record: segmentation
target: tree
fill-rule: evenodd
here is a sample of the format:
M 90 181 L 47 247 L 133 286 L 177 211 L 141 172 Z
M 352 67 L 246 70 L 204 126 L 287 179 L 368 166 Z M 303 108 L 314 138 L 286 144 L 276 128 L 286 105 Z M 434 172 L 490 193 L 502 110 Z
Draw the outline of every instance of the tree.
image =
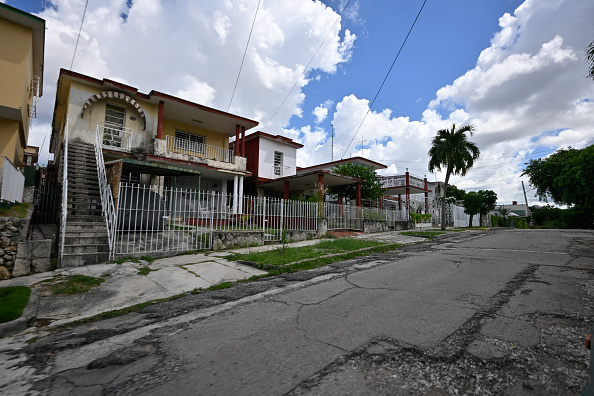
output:
M 546 158 L 530 160 L 522 174 L 528 176 L 532 185 L 536 188 L 536 195 L 542 201 L 548 202 L 549 197 L 558 205 L 564 205 L 585 207 L 594 211 L 594 184 L 592 180 L 594 173 L 594 144 L 580 150 L 571 148 L 560 150 Z
M 464 212 L 469 215 L 470 215 L 468 227 L 472 228 L 472 222 L 474 214 L 480 213 L 483 201 L 483 197 L 476 192 L 472 191 L 467 193 L 464 199 Z
M 594 41 L 592 41 L 586 49 L 585 52 L 585 58 L 586 62 L 588 65 L 588 77 L 594 79 Z
M 503 226 L 506 227 L 507 225 L 507 217 L 511 212 L 511 210 L 507 208 L 502 208 L 498 209 L 498 211 L 499 215 L 500 214 L 503 219 Z
M 497 195 L 494 191 L 490 190 L 479 190 L 478 193 L 482 198 L 482 204 L 480 210 L 479 226 L 483 224 L 483 219 L 490 211 L 494 209 L 497 201 Z
M 462 189 L 457 188 L 457 186 L 453 185 L 452 185 L 448 187 L 449 195 L 451 197 L 455 198 L 456 201 L 462 201 L 464 200 L 466 195 L 466 191 Z
M 373 167 L 369 167 L 359 164 L 349 162 L 332 168 L 332 172 L 339 174 L 358 178 L 365 181 L 361 183 L 361 198 L 374 200 L 380 198 L 385 190 L 382 183 L 379 179 Z M 356 199 L 356 186 L 353 184 L 350 185 L 334 186 L 329 189 L 329 193 L 343 196 L 352 200 Z
M 475 160 L 479 158 L 480 152 L 477 145 L 467 140 L 466 134 L 467 132 L 472 136 L 474 132 L 474 126 L 469 124 L 457 129 L 454 123 L 451 130 L 445 129 L 439 130 L 432 141 L 432 146 L 428 153 L 430 159 L 428 169 L 431 172 L 445 168 L 446 172 L 444 192 L 444 198 L 447 198 L 447 187 L 451 174 L 465 176 L 467 172 L 473 165 Z M 442 199 L 441 229 L 445 231 L 446 209 L 446 199 Z

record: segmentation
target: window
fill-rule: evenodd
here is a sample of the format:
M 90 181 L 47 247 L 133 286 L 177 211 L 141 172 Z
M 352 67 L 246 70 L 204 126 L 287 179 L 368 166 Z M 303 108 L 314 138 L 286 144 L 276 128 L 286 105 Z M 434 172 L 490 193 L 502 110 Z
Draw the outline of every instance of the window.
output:
M 110 104 L 106 104 L 105 121 L 103 139 L 103 145 L 106 145 L 116 147 L 122 147 L 122 133 L 125 123 L 125 113 L 124 109 Z
M 282 176 L 282 167 L 283 153 L 278 152 L 274 152 L 274 175 L 279 177 Z
M 179 130 L 175 130 L 174 148 L 184 150 L 200 153 L 204 153 L 205 151 L 204 143 L 205 139 L 203 136 L 193 134 Z

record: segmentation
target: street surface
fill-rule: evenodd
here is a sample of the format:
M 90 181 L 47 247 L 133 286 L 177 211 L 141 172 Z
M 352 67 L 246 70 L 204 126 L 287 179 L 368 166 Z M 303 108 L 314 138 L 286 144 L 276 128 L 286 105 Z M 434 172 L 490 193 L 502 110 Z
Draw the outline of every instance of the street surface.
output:
M 153 305 L 139 312 L 43 335 L 26 343 L 31 336 L 0 339 L 0 393 L 10 395 L 341 395 L 552 394 L 578 394 L 588 378 L 589 351 L 585 347 L 585 336 L 591 331 L 594 309 L 594 232 L 579 230 L 515 230 L 493 230 L 477 234 L 460 233 L 448 238 L 409 246 L 402 250 L 340 262 L 327 267 L 262 280 Z

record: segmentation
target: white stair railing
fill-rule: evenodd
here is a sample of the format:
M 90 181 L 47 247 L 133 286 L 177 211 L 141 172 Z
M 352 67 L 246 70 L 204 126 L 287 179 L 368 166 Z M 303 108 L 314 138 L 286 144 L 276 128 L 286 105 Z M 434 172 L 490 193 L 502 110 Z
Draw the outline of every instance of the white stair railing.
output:
M 105 165 L 102 151 L 103 135 L 103 128 L 97 128 L 96 131 L 95 142 L 94 146 L 98 178 L 99 184 L 102 209 L 106 222 L 109 247 L 109 255 L 110 261 L 113 257 L 114 245 L 115 238 L 114 236 L 116 228 L 116 212 L 111 187 L 108 182 L 106 174 Z
M 63 170 L 62 185 L 61 222 L 61 232 L 60 255 L 60 266 L 63 266 L 64 245 L 66 228 L 67 213 L 68 191 L 68 136 L 69 122 L 68 118 L 67 118 L 64 130 L 63 158 L 62 166 Z

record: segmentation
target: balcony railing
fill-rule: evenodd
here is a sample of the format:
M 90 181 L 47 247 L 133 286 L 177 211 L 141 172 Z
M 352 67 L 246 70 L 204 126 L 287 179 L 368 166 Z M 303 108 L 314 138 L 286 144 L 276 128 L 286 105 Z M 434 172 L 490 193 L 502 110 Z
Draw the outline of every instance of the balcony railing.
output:
M 29 117 L 36 118 L 37 107 L 39 98 L 40 88 L 40 77 L 33 75 L 32 77 L 31 84 L 29 89 L 29 93 L 31 102 L 28 107 L 29 113 Z
M 406 175 L 397 175 L 393 176 L 389 176 L 381 177 L 381 180 L 384 188 L 402 187 L 406 186 Z M 409 185 L 420 188 L 425 188 L 424 180 L 414 176 L 409 175 Z
M 270 178 L 274 179 L 276 178 L 280 178 L 291 175 L 289 172 L 290 167 L 289 166 L 277 165 L 273 165 L 272 168 L 272 173 Z
M 167 151 L 180 154 L 230 163 L 234 163 L 235 161 L 233 150 L 197 142 L 168 135 L 166 137 L 167 147 Z
M 130 152 L 131 148 L 132 129 L 119 126 L 115 124 L 100 122 L 97 125 L 97 132 L 102 138 L 102 146 L 107 149 Z

